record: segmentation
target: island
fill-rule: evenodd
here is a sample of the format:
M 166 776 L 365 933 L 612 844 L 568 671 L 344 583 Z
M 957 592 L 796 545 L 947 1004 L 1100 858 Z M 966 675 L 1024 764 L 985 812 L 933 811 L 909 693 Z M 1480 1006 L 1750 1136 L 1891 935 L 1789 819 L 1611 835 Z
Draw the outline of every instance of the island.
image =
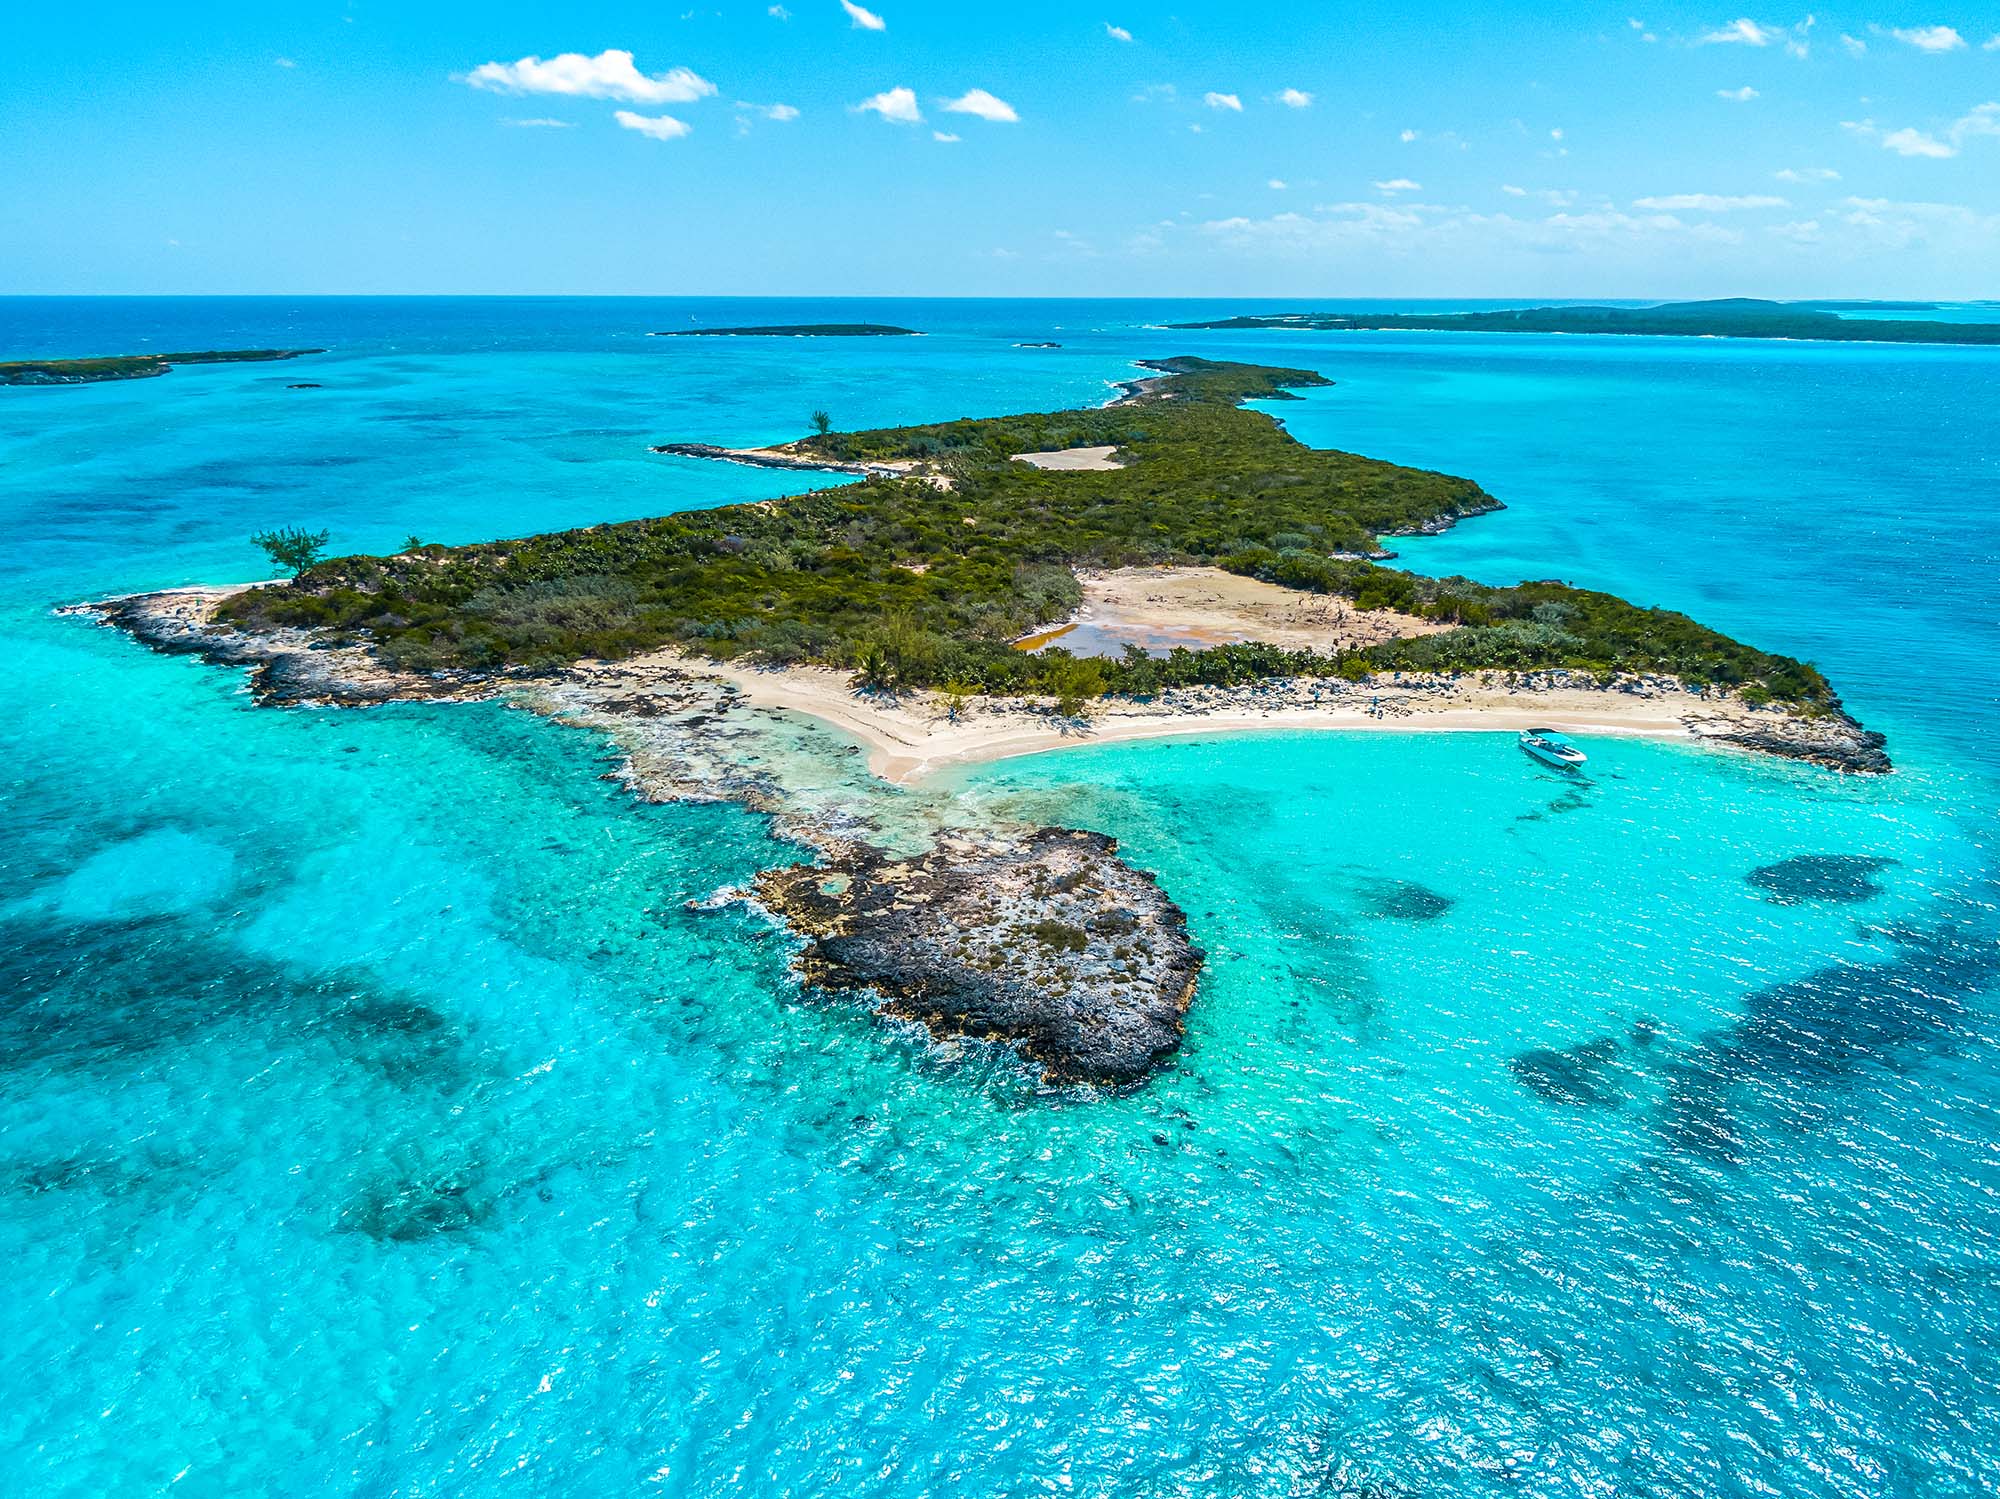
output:
M 835 324 L 770 325 L 688 329 L 656 332 L 647 336 L 660 337 L 853 337 L 922 336 L 918 331 L 892 325 L 865 323 Z
M 1842 317 L 1833 308 L 1859 309 L 1864 303 L 1789 303 L 1739 298 L 1661 304 L 1644 308 L 1568 305 L 1458 313 L 1292 313 L 1253 315 L 1171 325 L 1182 330 L 1402 331 L 1406 330 L 1518 333 L 1558 333 L 1983 345 L 2000 344 L 2000 323 L 1952 323 L 1918 320 Z M 1921 308 L 1930 304 L 1883 304 Z
M 1443 528 L 1501 508 L 1473 480 L 1302 445 L 1262 405 L 1330 385 L 1318 372 L 1182 357 L 1151 361 L 1104 406 L 809 436 L 766 449 L 708 449 L 860 473 L 858 480 L 797 495 L 511 540 L 316 561 L 283 583 L 169 590 L 78 607 L 160 649 L 248 667 L 263 702 L 349 704 L 501 698 L 608 735 L 625 751 L 627 784 L 650 800 L 729 799 L 767 813 L 818 857 L 702 904 L 755 903 L 805 940 L 797 968 L 812 992 L 870 994 L 882 1016 L 922 1022 L 941 1042 L 1011 1045 L 1053 1085 L 1129 1086 L 1172 1055 L 1203 959 L 1172 896 L 1098 835 L 1066 827 L 965 827 L 947 795 L 914 852 L 887 829 L 939 766 L 1086 741 L 1254 729 L 1527 729 L 1681 738 L 1870 774 L 1890 769 L 1882 735 L 1861 728 L 1813 666 L 1730 638 L 1683 615 L 1550 580 L 1503 587 L 1391 569 L 1386 539 Z M 843 813 L 803 799 L 759 737 L 799 712 L 846 730 L 893 807 Z
M 244 349 L 0 362 L 0 385 L 57 386 L 162 376 L 178 365 L 281 361 L 326 352 L 321 349 Z

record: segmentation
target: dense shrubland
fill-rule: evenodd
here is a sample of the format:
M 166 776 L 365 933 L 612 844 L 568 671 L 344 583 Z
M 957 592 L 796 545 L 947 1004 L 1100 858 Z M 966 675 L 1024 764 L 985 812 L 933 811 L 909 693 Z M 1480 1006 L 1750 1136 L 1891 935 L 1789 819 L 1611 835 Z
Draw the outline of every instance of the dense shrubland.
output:
M 313 565 L 293 582 L 237 596 L 229 609 L 247 627 L 300 624 L 371 640 L 383 658 L 405 669 L 546 670 L 582 657 L 617 658 L 672 644 L 716 657 L 844 666 L 875 688 L 1048 693 L 1070 706 L 1107 691 L 1145 695 L 1179 685 L 1233 685 L 1268 677 L 1567 666 L 1602 671 L 1661 671 L 1811 705 L 1829 699 L 1825 683 L 1812 668 L 1742 646 L 1682 616 L 1547 582 L 1495 589 L 1460 579 L 1434 580 L 1374 565 L 1380 538 L 1495 507 L 1473 482 L 1297 444 L 1271 417 L 1238 404 L 1325 382 L 1310 372 L 1176 359 L 1135 399 L 1110 407 L 811 436 L 799 448 L 830 460 L 920 459 L 952 485 L 942 489 L 925 477 L 877 478 L 796 497 L 465 547 L 420 546 L 395 557 L 346 557 Z M 1079 661 L 1058 650 L 1025 655 L 1010 642 L 1071 612 L 1081 597 L 1073 568 L 1195 562 L 1458 626 L 1332 659 L 1253 644 L 1113 662 Z M 1107 472 L 1046 472 L 1010 460 L 1022 451 L 1112 445 L 1123 468 Z

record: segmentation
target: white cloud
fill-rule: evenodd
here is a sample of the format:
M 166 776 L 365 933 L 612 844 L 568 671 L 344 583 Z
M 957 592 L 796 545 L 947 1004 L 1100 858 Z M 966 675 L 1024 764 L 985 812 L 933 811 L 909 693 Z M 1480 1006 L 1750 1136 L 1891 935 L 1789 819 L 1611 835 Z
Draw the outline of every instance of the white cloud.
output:
M 691 127 L 683 121 L 670 116 L 646 116 L 622 109 L 615 112 L 614 118 L 621 127 L 644 135 L 652 139 L 664 141 L 682 138 L 691 133 Z
M 1421 184 L 1407 178 L 1397 178 L 1389 180 L 1377 181 L 1373 184 L 1378 191 L 1386 195 L 1394 195 L 1403 193 L 1421 191 Z
M 959 98 L 942 101 L 942 108 L 947 112 L 971 115 L 990 122 L 1018 122 L 1019 116 L 1012 106 L 984 89 L 972 88 Z
M 1810 51 L 1807 35 L 1815 24 L 1815 18 L 1809 14 L 1803 21 L 1790 28 L 1773 27 L 1748 18 L 1742 18 L 1697 37 L 1697 45 L 1734 44 L 1763 48 L 1779 45 L 1792 56 L 1804 58 Z
M 1943 141 L 1913 128 L 1905 128 L 1883 135 L 1881 142 L 1884 148 L 1904 157 L 1938 159 L 1947 159 L 1956 155 L 1959 149 L 1955 144 Z
M 908 87 L 898 86 L 872 96 L 853 107 L 855 112 L 875 112 L 884 119 L 895 123 L 914 124 L 923 121 L 915 92 Z
M 768 7 L 767 14 L 772 17 L 781 21 L 789 21 L 791 14 L 783 4 L 774 4 Z
M 1839 40 L 1850 56 L 1859 57 L 1865 55 L 1868 49 L 1866 42 L 1851 35 L 1843 33 Z
M 1727 89 L 1717 90 L 1717 96 L 1724 99 L 1740 102 L 1747 102 L 1760 97 L 1759 91 L 1747 85 L 1736 89 Z
M 1859 231 L 1873 245 L 1898 252 L 1916 248 L 1928 248 L 1957 257 L 1985 255 L 1989 258 L 2000 245 L 2000 215 L 1979 213 L 1962 205 L 1851 197 L 1843 200 L 1841 222 Z
M 1121 42 L 1133 42 L 1133 34 L 1126 28 L 1106 22 L 1105 27 L 1106 34 L 1112 39 Z
M 1259 219 L 1238 217 L 1202 223 L 1199 233 L 1234 254 L 1255 253 L 1319 264 L 1329 254 L 1372 252 L 1402 256 L 1475 255 L 1487 259 L 1501 248 L 1546 253 L 1594 253 L 1635 245 L 1668 254 L 1682 246 L 1729 246 L 1742 243 L 1741 232 L 1710 223 L 1687 223 L 1671 215 L 1632 215 L 1611 208 L 1579 214 L 1559 213 L 1537 219 L 1412 203 L 1361 202 L 1319 205 L 1310 213 L 1286 212 Z
M 1784 198 L 1766 195 L 1747 195 L 1733 196 L 1697 193 L 1646 197 L 1634 200 L 1635 207 L 1657 212 L 1684 212 L 1720 213 L 1738 210 L 1778 208 L 1790 206 Z
M 1996 34 L 1983 44 L 1982 50 L 1989 51 L 2000 51 L 2000 34 Z
M 296 61 L 288 57 L 281 56 L 274 59 L 274 65 L 280 69 L 291 70 L 297 67 Z
M 851 19 L 853 28 L 879 32 L 886 30 L 886 21 L 879 15 L 850 0 L 840 0 L 843 9 Z
M 1412 143 L 1419 139 L 1419 132 L 1413 129 L 1406 129 L 1400 132 L 1400 140 L 1404 143 Z
M 942 143 L 958 143 L 962 139 L 958 134 L 933 130 L 933 140 Z
M 1524 197 L 1528 196 L 1528 190 L 1512 184 L 1502 184 L 1500 191 L 1509 196 L 1516 197 Z
M 716 86 L 687 68 L 674 68 L 663 74 L 640 74 L 629 51 L 609 49 L 593 57 L 568 52 L 547 60 L 531 55 L 513 63 L 486 62 L 465 75 L 463 81 L 472 87 L 510 94 L 546 94 L 615 99 L 639 104 L 688 103 L 717 93 Z
M 1284 191 L 1288 189 L 1288 185 L 1283 179 L 1273 178 L 1268 181 L 1267 187 L 1274 191 Z
M 745 102 L 736 105 L 739 110 L 759 115 L 773 122 L 786 123 L 797 120 L 800 116 L 800 111 L 792 105 L 781 103 L 767 105 Z
M 1967 140 L 1979 137 L 2000 136 L 2000 102 L 1989 102 L 1975 107 L 1953 122 L 1940 136 L 1910 127 L 1884 133 L 1872 120 L 1843 122 L 1843 128 L 1864 138 L 1878 140 L 1883 148 L 1909 158 L 1948 159 L 1958 155 Z
M 1841 180 L 1841 174 L 1836 170 L 1824 168 L 1788 169 L 1777 171 L 1774 175 L 1777 180 L 1791 183 L 1830 182 Z
M 1295 88 L 1287 87 L 1278 96 L 1279 102 L 1290 108 L 1301 109 L 1310 107 L 1315 99 L 1313 93 Z
M 532 118 L 518 118 L 505 121 L 507 125 L 520 128 L 549 128 L 562 129 L 573 128 L 573 122 L 549 117 L 536 117 Z
M 1886 33 L 1896 40 L 1923 52 L 1937 54 L 1964 49 L 1967 45 L 1959 31 L 1945 24 L 1911 28 L 1892 28 Z
M 1551 140 L 1559 142 L 1565 138 L 1565 134 L 1563 129 L 1559 127 L 1550 130 L 1549 135 Z
M 1640 33 L 1640 40 L 1645 43 L 1655 43 L 1659 40 L 1656 34 L 1647 29 L 1646 23 L 1636 18 L 1628 18 L 1628 25 L 1631 30 Z
M 1226 110 L 1242 113 L 1243 107 L 1240 97 L 1235 94 L 1210 91 L 1204 95 L 1204 104 L 1211 109 Z
M 1764 48 L 1779 40 L 1782 34 L 1745 17 L 1701 36 L 1699 44 L 1739 44 Z
M 1818 220 L 1804 220 L 1771 226 L 1768 231 L 1773 236 L 1801 244 L 1817 244 L 1822 240 L 1821 225 Z
M 1974 108 L 1955 122 L 1951 128 L 1953 141 L 1962 143 L 1965 139 L 1977 136 L 2000 136 L 2000 102 L 1988 102 Z

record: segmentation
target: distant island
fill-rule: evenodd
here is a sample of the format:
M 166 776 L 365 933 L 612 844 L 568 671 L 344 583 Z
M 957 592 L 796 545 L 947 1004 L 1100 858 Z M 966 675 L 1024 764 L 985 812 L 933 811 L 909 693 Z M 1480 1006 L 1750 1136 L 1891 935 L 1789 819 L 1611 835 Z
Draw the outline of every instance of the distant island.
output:
M 1932 304 L 1787 303 L 1741 298 L 1661 304 L 1647 308 L 1565 305 L 1462 313 L 1414 314 L 1302 313 L 1251 315 L 1171 325 L 1176 329 L 1342 331 L 1380 330 L 1600 334 L 1983 345 L 2000 345 L 2000 324 L 1960 324 L 1919 320 L 1846 318 L 1829 309 L 1883 305 L 1895 310 L 1921 310 Z
M 326 352 L 321 349 L 254 349 L 246 350 L 222 350 L 63 359 L 0 362 L 0 385 L 48 386 L 81 384 L 161 376 L 178 365 L 279 361 Z
M 659 332 L 648 335 L 658 337 L 845 337 L 921 336 L 918 331 L 898 326 L 867 323 L 841 324 L 764 325 L 712 328 L 697 328 Z

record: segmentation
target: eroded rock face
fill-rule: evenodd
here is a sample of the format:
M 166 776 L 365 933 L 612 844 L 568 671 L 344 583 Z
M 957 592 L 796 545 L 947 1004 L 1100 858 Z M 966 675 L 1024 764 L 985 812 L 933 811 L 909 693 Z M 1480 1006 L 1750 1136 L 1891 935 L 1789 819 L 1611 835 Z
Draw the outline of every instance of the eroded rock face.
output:
M 483 695 L 491 685 L 471 672 L 416 674 L 395 671 L 375 658 L 365 644 L 338 645 L 319 632 L 291 627 L 247 632 L 225 621 L 217 611 L 241 587 L 175 589 L 84 604 L 65 611 L 94 616 L 162 653 L 192 655 L 214 664 L 250 668 L 252 692 L 260 702 L 278 704 L 319 703 L 354 707 L 393 701 L 436 701 Z
M 801 865 L 765 872 L 754 882 L 755 897 L 810 941 L 796 965 L 808 984 L 827 990 L 873 989 L 882 996 L 881 1012 L 923 1021 L 938 1038 L 961 1036 L 1009 1041 L 1054 1083 L 1130 1084 L 1145 1078 L 1177 1047 L 1204 954 L 1188 939 L 1185 917 L 1151 875 L 1116 858 L 1116 841 L 1099 834 L 1045 827 L 1017 839 L 950 837 L 919 858 L 892 860 L 862 848 L 823 865 Z
M 1794 714 L 1771 714 L 1768 722 L 1754 722 L 1743 718 L 1718 722 L 1691 722 L 1691 727 L 1704 738 L 1844 772 L 1860 774 L 1884 774 L 1893 769 L 1882 732 L 1865 729 L 1845 711 L 1837 709 L 1814 719 Z

